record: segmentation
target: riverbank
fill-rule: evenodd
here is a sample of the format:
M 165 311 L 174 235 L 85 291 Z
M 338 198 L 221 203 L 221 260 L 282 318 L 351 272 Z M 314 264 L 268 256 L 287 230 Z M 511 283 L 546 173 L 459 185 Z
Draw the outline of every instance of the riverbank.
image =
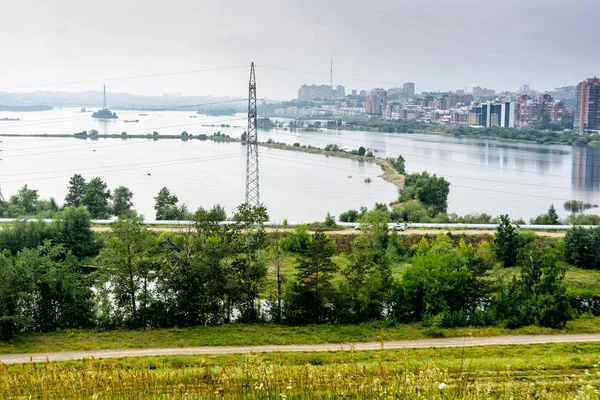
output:
M 381 167 L 383 171 L 383 175 L 378 175 L 385 181 L 393 184 L 399 188 L 402 188 L 404 184 L 405 176 L 399 173 L 391 166 L 387 160 L 377 157 L 368 157 L 337 151 L 328 151 L 314 147 L 302 147 L 277 143 L 259 142 L 259 146 L 291 151 L 313 154 L 318 154 L 335 157 L 355 160 L 363 162 L 375 163 Z M 231 141 L 241 141 L 236 138 Z
M 205 134 L 189 135 L 139 134 L 93 134 L 95 135 L 76 133 L 67 135 L 57 134 L 0 134 L 0 137 L 25 137 L 48 138 L 72 138 L 86 140 L 111 139 L 119 139 L 123 140 L 132 139 L 141 139 L 156 140 L 167 139 L 171 140 L 175 139 L 185 141 L 193 140 L 243 143 L 241 139 L 232 137 L 222 134 L 218 134 L 210 136 Z M 377 157 L 369 157 L 356 155 L 339 151 L 328 151 L 314 147 L 301 147 L 280 143 L 258 142 L 259 146 L 297 152 L 322 155 L 355 160 L 363 162 L 375 163 L 381 167 L 384 172 L 379 176 L 385 181 L 394 184 L 397 188 L 402 188 L 404 183 L 405 176 L 397 172 L 385 159 Z

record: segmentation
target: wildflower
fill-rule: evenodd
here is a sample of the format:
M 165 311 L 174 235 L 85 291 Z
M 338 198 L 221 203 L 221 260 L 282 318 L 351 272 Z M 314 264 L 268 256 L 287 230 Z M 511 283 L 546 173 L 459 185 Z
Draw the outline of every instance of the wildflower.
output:
M 292 386 L 286 386 L 288 387 L 285 389 L 290 390 L 292 389 Z
M 438 386 L 438 387 L 441 391 L 442 390 L 448 387 L 448 385 L 442 382 L 442 384 L 441 382 Z

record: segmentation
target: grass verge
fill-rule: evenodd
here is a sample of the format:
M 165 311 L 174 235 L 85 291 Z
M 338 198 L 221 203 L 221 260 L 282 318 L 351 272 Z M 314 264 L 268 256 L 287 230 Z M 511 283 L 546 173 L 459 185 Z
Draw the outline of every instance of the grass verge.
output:
M 204 346 L 271 345 L 370 342 L 397 340 L 428 338 L 428 330 L 419 324 L 406 324 L 389 326 L 382 322 L 375 322 L 356 325 L 339 325 L 331 324 L 294 327 L 271 324 L 231 324 L 211 327 L 203 326 L 187 328 L 126 330 L 116 330 L 103 332 L 90 330 L 68 330 L 43 334 L 37 333 L 22 334 L 7 342 L 0 342 L 0 354 L 33 353 L 78 350 L 92 350 L 130 348 L 154 348 Z M 442 329 L 435 336 L 455 337 L 471 336 L 490 336 L 528 334 L 600 333 L 600 317 L 584 316 L 568 323 L 565 329 L 554 329 L 532 326 L 511 330 L 498 326 Z
M 548 344 L 542 345 L 434 349 L 386 350 L 366 352 L 344 351 L 324 353 L 278 353 L 216 356 L 176 356 L 91 360 L 6 366 L 0 364 L 0 391 L 8 397 L 63 398 L 167 398 L 326 399 L 341 398 L 364 399 L 444 399 L 521 398 L 554 399 L 571 398 L 598 399 L 600 376 L 600 344 Z

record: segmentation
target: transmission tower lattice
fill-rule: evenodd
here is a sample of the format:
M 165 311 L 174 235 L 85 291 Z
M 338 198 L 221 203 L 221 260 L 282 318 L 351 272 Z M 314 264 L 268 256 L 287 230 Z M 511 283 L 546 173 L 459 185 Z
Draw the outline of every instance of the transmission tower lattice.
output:
M 258 143 L 257 128 L 257 114 L 256 85 L 254 63 L 251 66 L 249 86 L 248 111 L 248 124 L 246 141 L 247 151 L 246 183 L 245 204 L 260 206 L 259 181 Z

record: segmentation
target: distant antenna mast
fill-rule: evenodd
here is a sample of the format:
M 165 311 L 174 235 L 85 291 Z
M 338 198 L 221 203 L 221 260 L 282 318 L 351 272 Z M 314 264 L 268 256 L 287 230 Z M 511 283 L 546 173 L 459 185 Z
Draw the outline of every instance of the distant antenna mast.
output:
M 256 85 L 254 65 L 252 61 L 251 68 L 249 86 L 248 111 L 248 123 L 246 143 L 247 149 L 246 187 L 245 200 L 246 204 L 260 206 L 259 183 L 258 143 L 257 130 L 257 114 Z
M 333 71 L 332 60 L 331 58 L 330 67 L 330 85 L 332 89 L 333 87 Z
M 103 105 L 103 109 L 107 109 L 106 98 L 106 88 L 104 83 L 104 96 Z

